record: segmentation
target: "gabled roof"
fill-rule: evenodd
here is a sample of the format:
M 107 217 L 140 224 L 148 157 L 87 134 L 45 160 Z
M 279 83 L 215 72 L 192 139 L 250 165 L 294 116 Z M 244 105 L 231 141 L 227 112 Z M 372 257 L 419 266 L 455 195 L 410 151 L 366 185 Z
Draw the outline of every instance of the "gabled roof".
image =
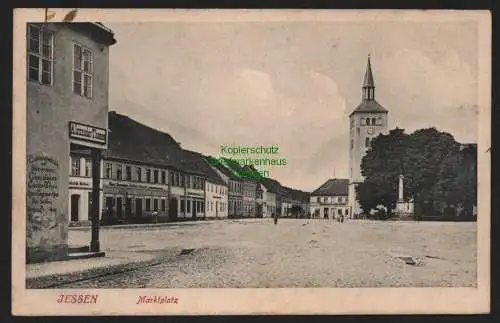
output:
M 281 184 L 277 181 L 271 178 L 266 178 L 264 177 L 259 181 L 266 189 L 272 193 L 279 194 L 281 191 Z
M 309 195 L 314 196 L 348 196 L 348 191 L 349 179 L 329 179 L 323 184 Z
M 109 130 L 108 141 L 108 148 L 104 154 L 105 158 L 110 159 L 117 159 L 128 160 L 179 169 L 183 168 L 180 162 L 182 154 L 182 150 L 180 146 L 170 135 L 144 125 L 126 116 L 111 111 L 108 115 L 108 126 Z
M 191 173 L 196 173 L 205 176 L 207 180 L 215 184 L 221 185 L 225 185 L 225 183 L 221 177 L 213 170 L 204 158 L 200 153 L 187 150 L 183 150 L 183 155 L 181 161 L 180 161 L 185 170 Z

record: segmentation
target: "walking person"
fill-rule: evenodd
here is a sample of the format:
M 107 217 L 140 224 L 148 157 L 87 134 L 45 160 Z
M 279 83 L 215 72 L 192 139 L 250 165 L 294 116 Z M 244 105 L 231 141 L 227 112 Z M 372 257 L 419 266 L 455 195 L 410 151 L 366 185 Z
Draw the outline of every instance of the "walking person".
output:
M 274 224 L 277 225 L 278 219 L 278 214 L 277 213 L 273 213 Z

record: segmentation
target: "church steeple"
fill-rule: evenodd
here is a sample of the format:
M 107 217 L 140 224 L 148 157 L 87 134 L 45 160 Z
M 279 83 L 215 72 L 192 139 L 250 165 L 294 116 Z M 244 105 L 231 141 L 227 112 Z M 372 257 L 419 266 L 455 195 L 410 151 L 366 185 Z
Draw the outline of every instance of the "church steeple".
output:
M 366 70 L 362 89 L 363 95 L 363 100 L 367 100 L 372 101 L 375 99 L 375 86 L 372 71 L 370 57 L 370 55 L 368 55 L 367 67 Z

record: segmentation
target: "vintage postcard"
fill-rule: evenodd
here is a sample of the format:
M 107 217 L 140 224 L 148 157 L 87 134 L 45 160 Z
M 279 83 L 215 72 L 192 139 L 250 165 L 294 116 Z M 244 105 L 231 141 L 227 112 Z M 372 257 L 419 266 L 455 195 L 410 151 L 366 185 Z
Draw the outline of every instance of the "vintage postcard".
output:
M 309 314 L 463 314 L 490 312 L 490 136 L 491 92 L 491 17 L 488 11 L 239 10 L 117 10 L 40 8 L 14 10 L 14 76 L 12 306 L 14 315 L 116 315 Z

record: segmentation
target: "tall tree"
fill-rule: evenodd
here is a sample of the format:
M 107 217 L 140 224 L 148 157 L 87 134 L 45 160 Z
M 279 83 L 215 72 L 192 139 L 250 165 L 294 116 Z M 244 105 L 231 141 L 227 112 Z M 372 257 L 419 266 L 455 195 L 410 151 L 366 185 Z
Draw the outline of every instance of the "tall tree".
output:
M 397 128 L 390 131 L 388 135 L 381 134 L 373 140 L 367 154 L 363 157 L 361 165 L 361 171 L 366 181 L 359 184 L 356 189 L 357 190 L 358 200 L 365 210 L 369 207 L 372 209 L 381 204 L 387 208 L 389 215 L 395 207 L 398 197 L 398 183 L 399 175 L 404 172 L 404 161 L 408 139 L 408 135 L 401 129 Z

